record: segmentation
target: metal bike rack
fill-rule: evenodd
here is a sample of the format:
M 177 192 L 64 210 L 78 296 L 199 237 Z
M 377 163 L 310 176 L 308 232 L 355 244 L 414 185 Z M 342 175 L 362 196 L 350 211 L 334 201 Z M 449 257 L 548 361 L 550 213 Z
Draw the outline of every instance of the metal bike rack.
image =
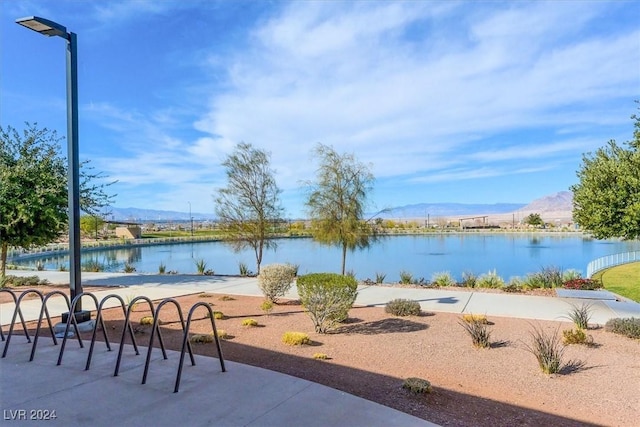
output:
M 102 316 L 102 312 L 105 302 L 112 298 L 118 299 L 123 312 L 126 318 L 127 310 L 125 301 L 119 295 L 111 294 L 102 299 L 97 309 L 96 320 L 96 326 L 93 331 L 89 352 L 86 364 L 85 370 L 89 370 L 97 333 L 97 325 L 100 324 L 102 328 L 107 350 L 111 352 L 111 347 L 108 338 L 105 325 Z M 137 356 L 139 353 L 132 326 L 129 321 L 125 321 L 123 331 L 128 329 Z
M 29 361 L 33 361 L 38 340 L 40 332 L 43 315 L 46 315 L 47 320 L 49 328 L 54 345 L 57 345 L 57 340 L 52 324 L 49 311 L 48 312 L 47 303 L 52 296 L 59 295 L 63 297 L 66 303 L 67 308 L 70 312 L 71 305 L 69 299 L 66 294 L 61 291 L 55 290 L 46 294 L 42 302 L 42 305 L 39 316 Z M 76 334 L 79 340 L 81 339 L 78 330 L 77 325 L 74 324 Z
M 79 294 L 72 300 L 70 309 L 65 328 L 62 342 L 57 363 L 57 366 L 61 364 L 65 348 L 69 330 L 71 323 L 75 324 L 74 325 L 80 346 L 80 348 L 84 348 L 83 343 L 78 331 L 77 321 L 75 317 L 75 309 L 78 303 L 84 296 L 88 296 L 93 299 L 93 300 L 97 308 L 99 304 L 97 298 L 91 293 L 83 292 Z M 98 327 L 96 322 L 94 325 L 94 330 Z M 106 331 L 105 334 L 106 337 Z
M 26 338 L 28 343 L 31 343 L 31 339 L 27 330 L 26 323 L 23 316 L 20 308 L 20 304 L 26 295 L 34 293 L 38 295 L 41 301 L 43 301 L 44 297 L 43 293 L 37 290 L 33 289 L 28 289 L 23 291 L 19 297 L 15 301 L 15 306 L 9 330 L 2 355 L 2 359 L 6 356 L 15 325 L 16 320 L 19 315 L 21 321 Z M 15 294 L 12 292 L 10 292 L 14 297 L 15 299 Z
M 0 289 L 0 292 L 5 292 L 10 294 L 12 298 L 15 305 L 17 306 L 17 298 L 15 292 L 9 289 Z M 26 324 L 22 315 L 22 311 L 18 311 L 21 321 L 24 330 L 26 331 Z M 1 341 L 5 342 L 5 337 L 0 324 L 0 337 Z M 26 333 L 27 339 L 28 337 L 28 333 Z
M 190 355 L 191 355 L 192 366 L 196 364 L 191 349 L 189 338 L 189 333 L 192 317 L 196 309 L 200 306 L 206 307 L 211 321 L 212 330 L 217 350 L 222 372 L 226 372 L 225 366 L 217 330 L 214 319 L 214 313 L 210 305 L 204 302 L 198 302 L 192 306 L 188 314 L 186 326 L 184 330 L 179 366 L 174 389 L 174 393 L 178 392 L 181 379 L 186 347 L 189 346 Z
M 126 314 L 125 319 L 125 326 L 122 332 L 119 349 L 116 365 L 113 376 L 118 376 L 125 341 L 126 331 L 127 329 L 131 328 L 130 320 L 130 316 L 132 309 L 139 300 L 147 302 L 150 308 L 150 312 L 154 315 L 155 320 L 155 311 L 153 303 L 148 297 L 144 296 L 139 296 L 130 301 Z M 161 348 L 163 353 L 164 359 L 168 359 L 167 358 L 166 352 L 161 334 L 159 332 L 159 340 Z M 137 355 L 140 355 L 136 344 L 134 347 Z
M 159 314 L 161 309 L 167 304 L 171 303 L 176 307 L 179 317 L 180 323 L 183 329 L 183 333 L 186 333 L 186 329 L 184 321 L 184 318 L 180 304 L 173 298 L 165 298 L 156 308 L 154 314 L 154 320 L 150 337 L 144 371 L 142 380 L 142 384 L 146 383 L 151 357 L 155 332 L 157 331 L 160 337 L 159 324 Z M 195 361 L 190 343 L 188 343 L 188 348 L 192 364 L 195 365 Z M 163 354 L 165 361 L 167 358 L 166 353 Z

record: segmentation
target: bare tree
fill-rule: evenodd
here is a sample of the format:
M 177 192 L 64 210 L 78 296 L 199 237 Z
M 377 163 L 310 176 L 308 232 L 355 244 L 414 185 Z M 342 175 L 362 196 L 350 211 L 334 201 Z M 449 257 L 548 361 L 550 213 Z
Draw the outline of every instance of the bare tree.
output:
M 358 162 L 352 154 L 339 154 L 331 147 L 319 143 L 314 152 L 319 159 L 316 183 L 309 183 L 309 192 L 306 204 L 312 223 L 312 234 L 314 239 L 322 244 L 342 246 L 342 264 L 341 273 L 345 275 L 346 257 L 347 250 L 354 250 L 358 248 L 366 248 L 375 236 L 373 228 L 369 222 L 363 219 L 364 214 L 367 203 L 367 194 L 372 188 L 374 177 L 370 171 L 368 165 Z
M 234 152 L 221 164 L 225 167 L 228 182 L 225 188 L 218 189 L 214 198 L 216 206 L 215 211 L 222 229 L 228 234 L 230 243 L 236 252 L 246 248 L 252 248 L 255 254 L 257 274 L 259 274 L 264 249 L 276 248 L 276 243 L 268 238 L 274 233 L 275 226 L 280 222 L 283 212 L 279 199 L 281 191 L 277 186 L 274 176 L 275 172 L 270 168 L 270 154 L 262 150 L 256 149 L 251 144 L 241 143 L 236 146 Z

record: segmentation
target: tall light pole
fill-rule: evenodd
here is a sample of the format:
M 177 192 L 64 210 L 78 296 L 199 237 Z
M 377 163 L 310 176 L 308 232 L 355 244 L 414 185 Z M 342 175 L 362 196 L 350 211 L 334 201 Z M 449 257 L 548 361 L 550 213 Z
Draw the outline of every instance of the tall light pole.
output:
M 69 251 L 70 293 L 72 299 L 82 292 L 80 260 L 80 221 L 79 192 L 78 127 L 78 95 L 77 72 L 77 37 L 75 33 L 67 31 L 66 27 L 52 21 L 40 17 L 32 16 L 24 18 L 17 19 L 16 23 L 48 37 L 57 36 L 64 38 L 67 42 L 66 57 L 67 103 L 67 132 L 68 154 L 68 194 L 69 228 Z M 77 302 L 75 315 L 78 321 L 88 320 L 90 314 L 81 310 L 81 301 Z

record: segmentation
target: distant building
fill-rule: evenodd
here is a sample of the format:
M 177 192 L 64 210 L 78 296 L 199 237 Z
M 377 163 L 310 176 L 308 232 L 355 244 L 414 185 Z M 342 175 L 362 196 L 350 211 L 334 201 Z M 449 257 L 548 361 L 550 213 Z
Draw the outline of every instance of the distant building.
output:
M 120 238 L 129 239 L 138 239 L 142 237 L 142 232 L 140 226 L 135 226 L 120 226 L 115 228 L 116 237 Z

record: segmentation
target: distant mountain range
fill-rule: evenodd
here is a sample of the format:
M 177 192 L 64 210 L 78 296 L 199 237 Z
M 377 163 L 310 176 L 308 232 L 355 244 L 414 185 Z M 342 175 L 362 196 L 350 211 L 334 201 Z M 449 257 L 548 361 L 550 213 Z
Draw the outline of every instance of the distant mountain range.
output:
M 501 203 L 491 204 L 439 203 L 420 203 L 391 208 L 379 213 L 371 212 L 366 217 L 395 218 L 423 218 L 427 216 L 436 217 L 483 215 L 493 215 L 517 213 L 524 214 L 533 212 L 543 214 L 547 213 L 562 214 L 562 216 L 571 216 L 573 195 L 570 191 L 563 191 L 537 199 L 528 204 Z M 107 220 L 139 222 L 190 221 L 189 212 L 168 211 L 136 208 L 122 208 L 112 207 Z M 194 213 L 190 214 L 196 221 L 215 220 L 215 214 Z

